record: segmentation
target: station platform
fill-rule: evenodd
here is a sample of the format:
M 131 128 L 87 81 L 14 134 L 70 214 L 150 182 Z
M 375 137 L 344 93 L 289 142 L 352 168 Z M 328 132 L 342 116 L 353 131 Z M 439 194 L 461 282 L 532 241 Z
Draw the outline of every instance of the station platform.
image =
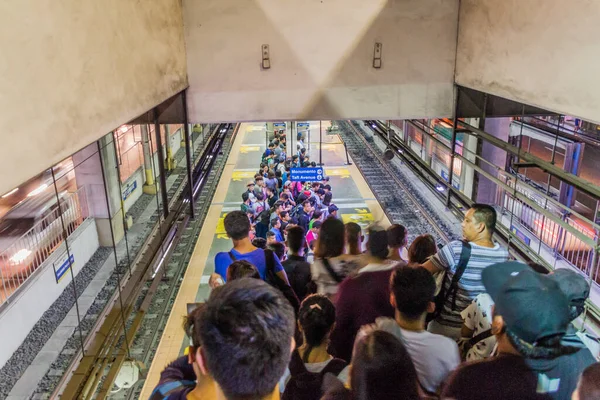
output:
M 230 250 L 232 245 L 224 230 L 223 219 L 228 212 L 240 209 L 241 195 L 246 189 L 247 182 L 253 178 L 259 167 L 261 155 L 266 150 L 265 123 L 243 123 L 240 127 L 213 199 L 163 334 L 147 376 L 140 398 L 148 398 L 158 381 L 161 372 L 165 366 L 183 353 L 188 341 L 182 328 L 182 322 L 188 303 L 205 301 L 211 292 L 207 282 L 214 269 L 214 257 L 218 252 Z M 376 221 L 384 227 L 389 226 L 390 222 L 360 172 L 352 162 L 348 166 L 344 146 L 338 134 L 326 134 L 326 124 L 322 126 L 322 149 L 318 142 L 320 126 L 318 122 L 310 125 L 312 142 L 306 146 L 312 161 L 319 161 L 319 150 L 322 150 L 322 158 L 326 176 L 329 176 L 333 194 L 333 203 L 337 205 L 344 223 L 353 221 L 364 227 Z

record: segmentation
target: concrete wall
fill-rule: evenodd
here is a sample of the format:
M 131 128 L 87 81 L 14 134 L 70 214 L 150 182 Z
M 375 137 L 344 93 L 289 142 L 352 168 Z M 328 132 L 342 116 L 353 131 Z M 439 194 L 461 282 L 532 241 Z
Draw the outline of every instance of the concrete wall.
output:
M 600 80 L 597 75 L 600 62 L 600 24 L 597 19 L 600 14 L 600 2 L 587 0 L 502 0 L 461 0 L 456 73 L 456 82 L 464 86 L 555 111 L 569 114 L 600 123 Z
M 156 0 L 144 2 L 133 0 L 107 0 L 98 2 L 75 0 L 3 0 L 0 5 L 0 47 L 2 51 L 0 70 L 0 128 L 3 140 L 0 149 L 0 170 L 7 172 L 0 175 L 0 193 L 4 193 L 78 150 L 125 122 L 137 116 L 186 87 L 186 66 L 183 40 L 181 0 Z
M 309 0 L 299 1 L 263 0 L 183 0 L 184 30 L 190 88 L 188 95 L 191 122 L 266 120 L 361 118 L 395 119 L 434 116 L 450 116 L 452 106 L 452 88 L 455 60 L 458 0 Z M 382 68 L 378 70 L 372 67 L 375 41 L 383 43 Z M 261 70 L 261 44 L 270 45 L 271 69 Z
M 38 269 L 10 300 L 0 314 L 0 335 L 2 342 L 0 349 L 0 369 L 20 345 L 43 314 L 62 293 L 71 281 L 70 272 L 66 273 L 63 278 L 57 284 L 52 264 L 66 258 L 66 248 L 64 242 Z M 69 248 L 74 258 L 73 270 L 75 277 L 99 247 L 98 236 L 94 219 L 88 219 L 69 236 Z

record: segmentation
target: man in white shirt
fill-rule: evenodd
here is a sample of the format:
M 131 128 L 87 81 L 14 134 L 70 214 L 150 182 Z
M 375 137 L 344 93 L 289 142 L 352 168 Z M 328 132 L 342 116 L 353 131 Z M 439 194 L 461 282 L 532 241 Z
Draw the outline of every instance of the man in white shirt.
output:
M 461 362 L 457 344 L 452 340 L 444 336 L 427 332 L 425 328 L 425 320 L 428 312 L 432 312 L 435 307 L 434 303 L 435 281 L 430 273 L 422 267 L 411 267 L 403 265 L 396 268 L 390 280 L 391 292 L 391 303 L 396 308 L 395 320 L 388 318 L 377 318 L 375 325 L 364 329 L 363 334 L 373 328 L 387 331 L 393 334 L 402 341 L 411 357 L 416 369 L 421 387 L 426 391 L 432 393 L 439 392 L 440 387 L 450 374 Z

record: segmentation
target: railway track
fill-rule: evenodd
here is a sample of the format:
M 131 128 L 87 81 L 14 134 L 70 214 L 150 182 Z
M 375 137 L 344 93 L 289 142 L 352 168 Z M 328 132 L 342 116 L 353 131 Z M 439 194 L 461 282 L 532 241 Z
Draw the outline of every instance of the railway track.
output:
M 409 184 L 399 177 L 399 173 L 391 163 L 385 160 L 380 150 L 375 147 L 372 138 L 367 138 L 361 127 L 354 121 L 340 121 L 336 123 L 340 128 L 340 136 L 346 145 L 348 151 L 391 222 L 401 224 L 407 227 L 409 232 L 409 241 L 413 240 L 417 235 L 425 233 L 432 233 L 438 242 L 445 243 L 456 238 L 449 227 L 436 216 L 434 211 L 428 207 L 427 202 Z
M 141 386 L 135 385 L 127 391 L 115 392 L 113 383 L 124 361 L 134 361 L 142 366 L 150 363 L 176 295 L 196 240 L 198 232 L 202 224 L 238 127 L 228 124 L 217 125 L 194 168 L 194 196 L 197 200 L 194 207 L 196 218 L 192 221 L 187 214 L 189 206 L 189 190 L 185 178 L 171 204 L 171 212 L 160 228 L 155 230 L 146 244 L 146 249 L 134 263 L 131 275 L 123 277 L 120 287 L 93 328 L 94 333 L 86 340 L 86 353 L 77 355 L 51 396 L 54 397 L 85 399 L 124 398 L 135 398 L 136 388 L 141 391 Z M 123 333 L 123 325 L 126 325 L 127 337 Z

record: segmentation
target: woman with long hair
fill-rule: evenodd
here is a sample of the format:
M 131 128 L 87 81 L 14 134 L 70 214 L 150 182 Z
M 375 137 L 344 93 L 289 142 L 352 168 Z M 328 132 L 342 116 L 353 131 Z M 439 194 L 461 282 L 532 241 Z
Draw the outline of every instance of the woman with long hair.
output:
M 417 374 L 409 354 L 403 344 L 393 335 L 384 331 L 375 330 L 362 337 L 357 338 L 353 352 L 349 383 L 351 389 L 346 389 L 341 381 L 331 376 L 325 376 L 325 385 L 328 389 L 321 400 L 380 400 L 384 399 L 407 400 L 414 400 L 419 399 L 419 394 Z
M 321 226 L 314 253 L 314 260 L 311 266 L 311 272 L 312 278 L 317 287 L 317 293 L 327 295 L 333 298 L 337 292 L 339 284 L 349 275 L 359 268 L 356 257 L 344 254 L 345 244 L 345 230 L 343 222 L 334 218 L 327 218 Z

